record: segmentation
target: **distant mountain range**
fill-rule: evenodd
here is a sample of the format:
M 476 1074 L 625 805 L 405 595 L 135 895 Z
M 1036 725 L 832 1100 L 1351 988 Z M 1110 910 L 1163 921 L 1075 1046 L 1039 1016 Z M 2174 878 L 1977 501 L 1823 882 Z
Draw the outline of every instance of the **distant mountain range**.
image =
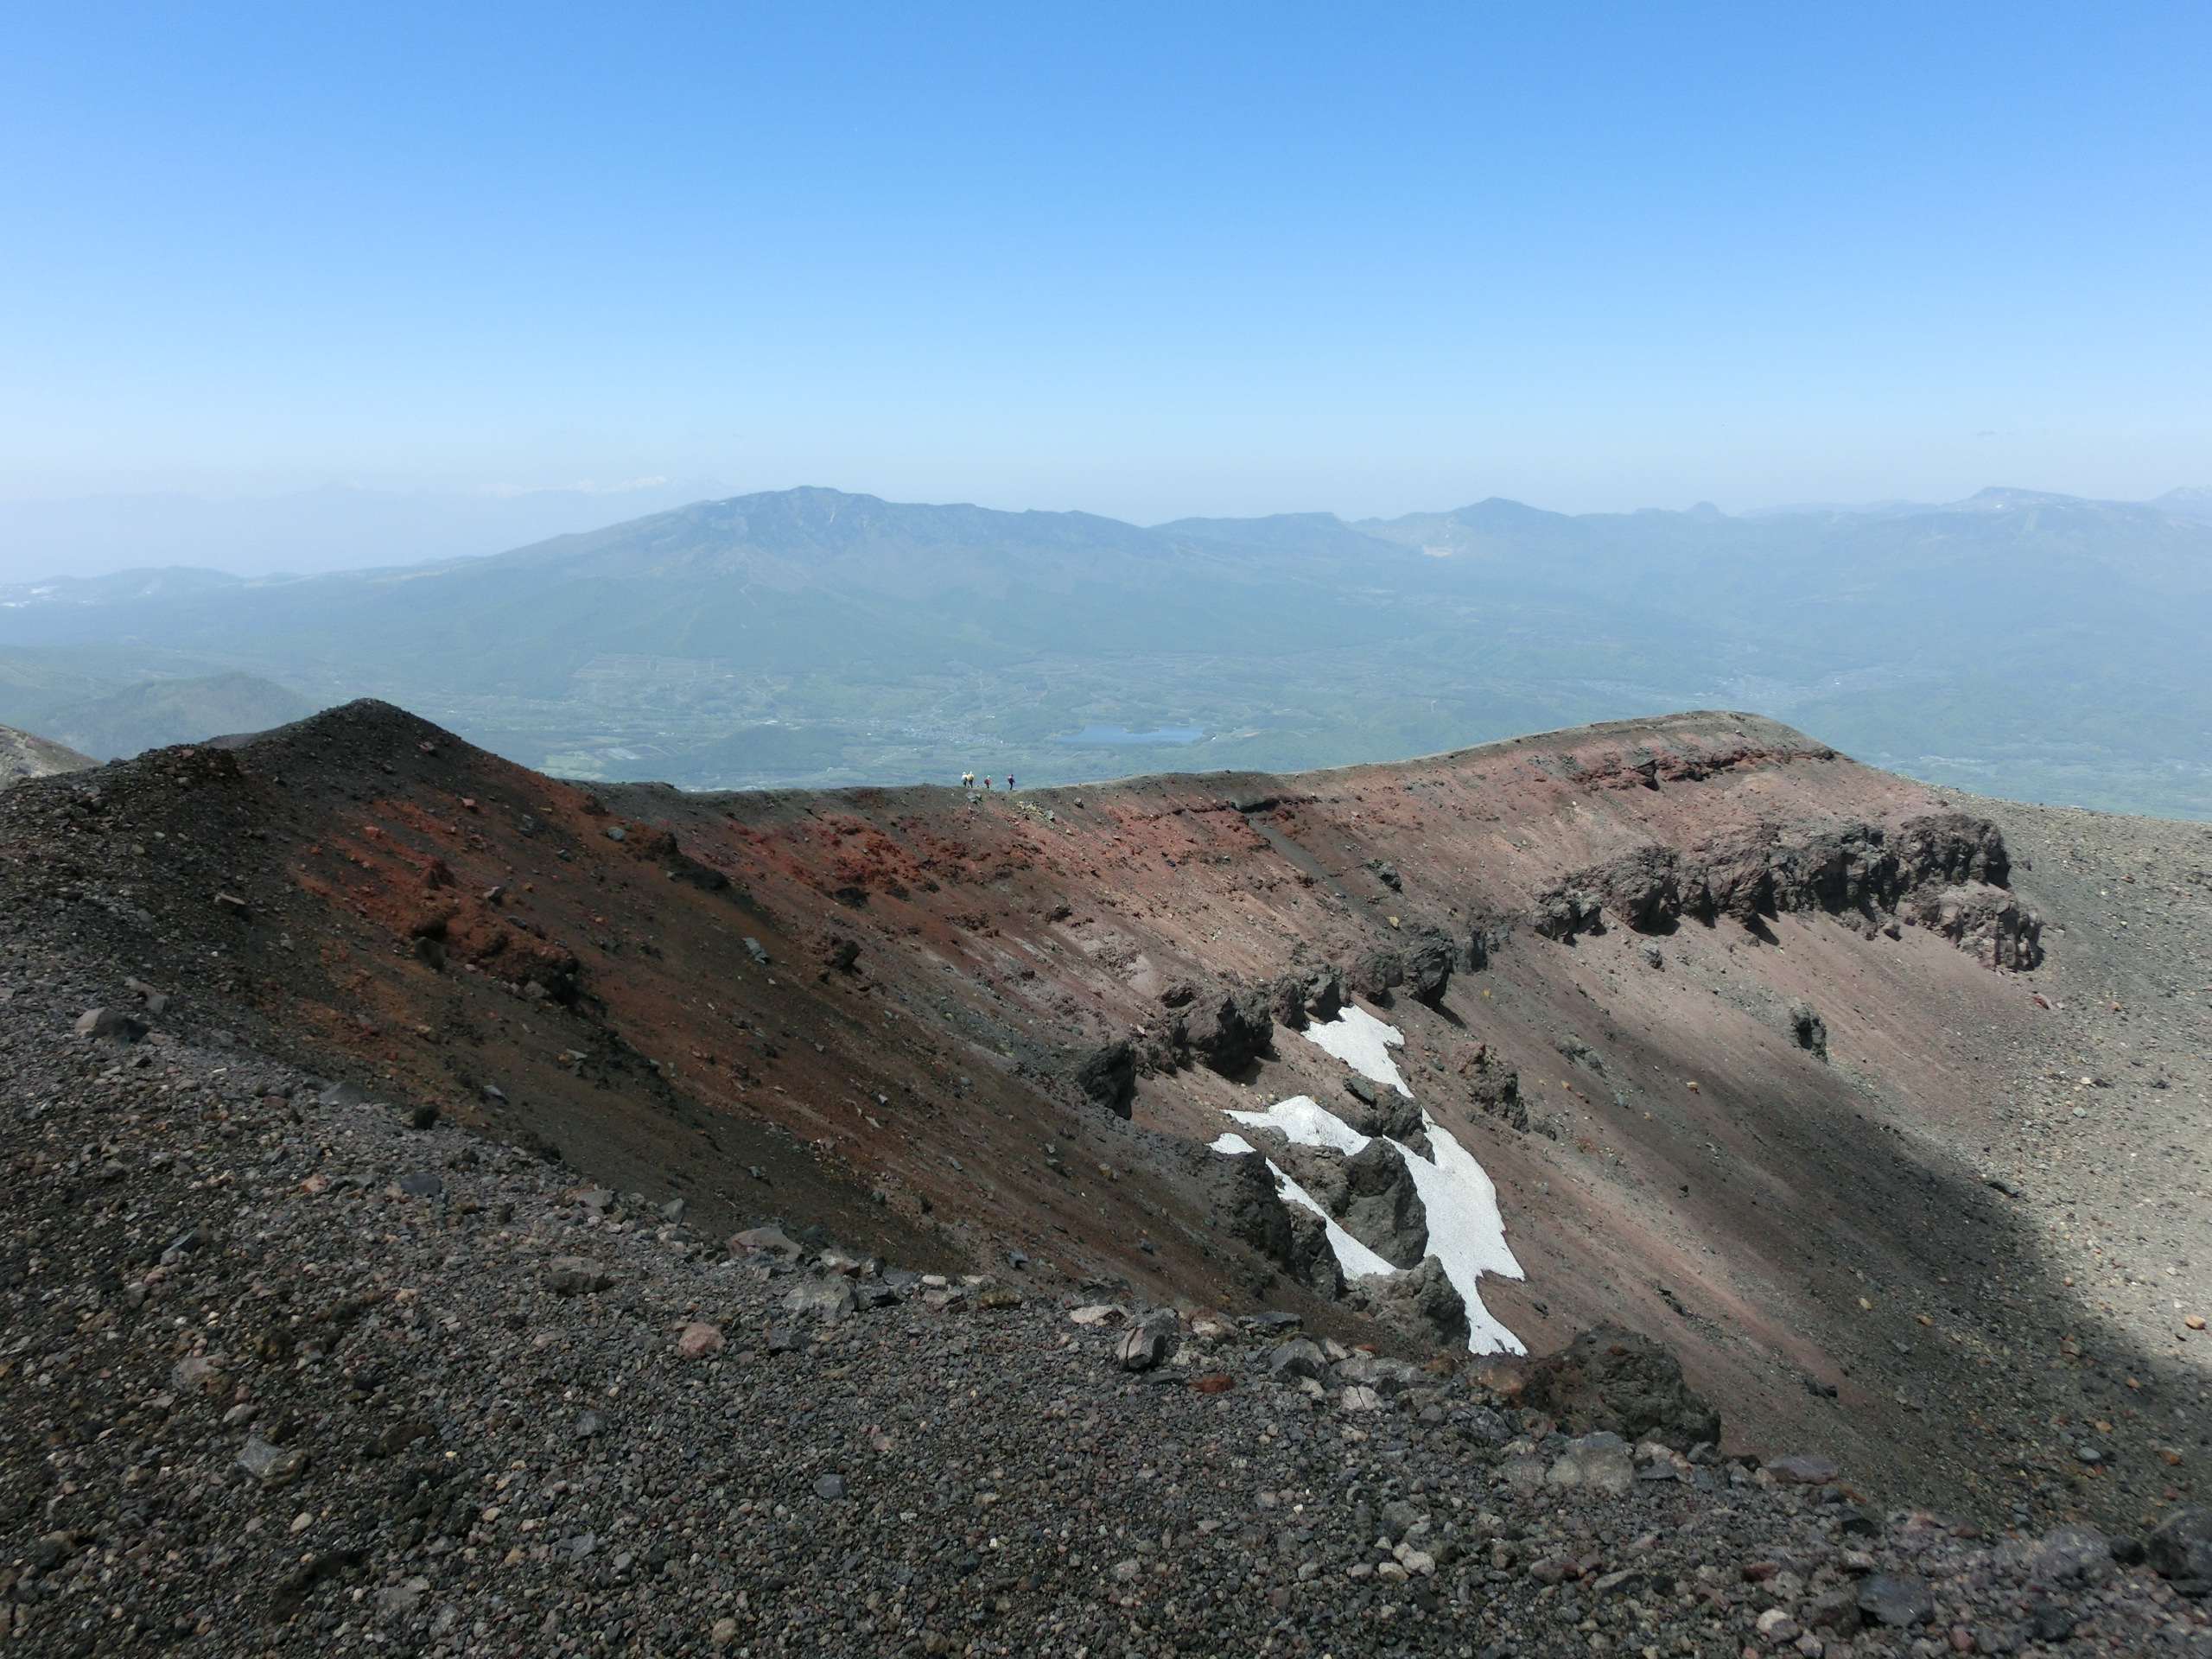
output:
M 2040 504 L 2099 505 L 2122 506 L 2141 505 L 2165 513 L 2212 522 L 2212 489 L 2179 487 L 2145 503 L 2102 502 L 2091 499 L 2013 488 L 1990 488 L 1959 502 L 1941 505 L 1899 500 L 1854 505 L 1832 504 L 1800 504 L 1751 510 L 1739 516 L 1758 518 L 1796 515 L 1839 515 L 1885 518 L 1910 517 L 1947 512 L 1993 511 L 1999 508 Z
M 289 579 L 169 569 L 0 588 L 0 719 L 23 725 L 149 679 L 254 674 L 316 707 L 366 693 L 404 703 L 523 762 L 576 775 L 720 785 L 947 779 L 970 767 L 1039 783 L 1159 766 L 1292 768 L 1419 753 L 1516 732 L 1714 704 L 1777 715 L 1877 764 L 1999 794 L 2212 817 L 2212 674 L 2200 645 L 2212 615 L 2212 491 L 2180 491 L 2146 505 L 1993 489 L 1958 504 L 1729 517 L 1713 509 L 1568 516 L 1497 499 L 1449 512 L 1351 524 L 1326 514 L 1134 525 L 1093 515 L 895 504 L 820 488 L 694 504 L 489 557 Z M 1110 739 L 1196 728 L 1188 745 Z

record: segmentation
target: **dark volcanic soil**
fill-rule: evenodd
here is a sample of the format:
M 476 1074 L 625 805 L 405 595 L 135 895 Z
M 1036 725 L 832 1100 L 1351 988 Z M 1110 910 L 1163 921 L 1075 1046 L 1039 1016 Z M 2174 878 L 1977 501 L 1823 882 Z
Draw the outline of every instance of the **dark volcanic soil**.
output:
M 364 703 L 264 736 L 20 785 L 0 799 L 0 890 L 18 948 L 10 987 L 57 1025 L 98 1000 L 177 1040 L 329 1080 L 566 1168 L 543 1194 L 594 1180 L 652 1206 L 680 1196 L 697 1240 L 772 1218 L 813 1251 L 834 1244 L 915 1269 L 991 1274 L 1046 1306 L 1060 1296 L 1302 1316 L 1309 1331 L 1427 1358 L 1434 1350 L 1306 1287 L 1249 1236 L 1230 1160 L 1202 1150 L 1242 1110 L 1300 1093 L 1345 1110 L 1344 1068 L 1279 1020 L 1247 1043 L 1207 1011 L 1335 969 L 1406 1039 L 1398 1062 L 1423 1108 L 1488 1170 L 1524 1281 L 1485 1280 L 1484 1303 L 1537 1352 L 1608 1322 L 1660 1338 L 1724 1414 L 1728 1449 L 1832 1456 L 1870 1505 L 1919 1498 L 2001 1528 L 2082 1517 L 2133 1534 L 2197 1491 L 2207 1450 L 2203 1306 L 2206 831 L 1955 797 L 1863 767 L 1768 721 L 1718 714 L 1560 733 L 1408 763 L 1286 778 L 1166 777 L 1010 796 L 934 789 L 701 797 L 645 786 L 588 793 L 504 763 L 397 710 Z M 62 1214 L 128 1219 L 134 1190 L 91 1181 L 104 1139 L 87 1131 L 72 1175 L 19 1185 L 8 1225 L 19 1256 Z M 143 1342 L 150 1303 L 73 1302 L 50 1256 L 10 1294 L 75 1307 L 107 1340 Z M 126 1282 L 168 1247 L 142 1222 L 112 1268 Z M 1101 1055 L 1135 1063 L 1134 1093 L 1119 1095 Z M 372 1249 L 347 1274 L 397 1271 Z

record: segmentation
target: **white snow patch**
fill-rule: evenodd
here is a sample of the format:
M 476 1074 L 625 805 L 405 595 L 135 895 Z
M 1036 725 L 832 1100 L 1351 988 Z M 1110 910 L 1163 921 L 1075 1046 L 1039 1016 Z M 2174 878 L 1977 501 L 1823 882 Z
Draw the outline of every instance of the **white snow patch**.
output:
M 1402 1033 L 1356 1005 L 1347 1005 L 1332 1022 L 1310 1022 L 1302 1035 L 1370 1080 L 1391 1086 L 1408 1099 L 1413 1097 L 1387 1050 L 1389 1046 L 1403 1046 Z
M 1394 1265 L 1349 1233 L 1299 1185 L 1270 1160 L 1268 1166 L 1278 1180 L 1278 1195 L 1283 1201 L 1302 1205 L 1323 1219 L 1328 1241 L 1342 1269 L 1348 1277 L 1357 1278 L 1390 1274 L 1397 1270 Z
M 1299 1096 L 1278 1102 L 1264 1112 L 1230 1111 L 1225 1114 L 1234 1120 L 1256 1127 L 1278 1129 L 1294 1144 L 1332 1147 L 1351 1156 L 1363 1149 L 1369 1141 L 1309 1096 Z
M 1427 1213 L 1429 1253 L 1439 1257 L 1452 1284 L 1462 1294 L 1470 1324 L 1469 1348 L 1474 1352 L 1527 1352 L 1520 1339 L 1485 1309 L 1479 1296 L 1479 1276 L 1485 1272 L 1516 1281 L 1526 1277 L 1505 1238 L 1494 1185 L 1482 1166 L 1448 1132 L 1424 1113 L 1427 1137 L 1435 1155 L 1433 1163 L 1400 1146 Z
M 1527 1352 L 1522 1341 L 1485 1309 L 1479 1294 L 1483 1273 L 1517 1281 L 1526 1277 L 1505 1238 L 1494 1185 L 1478 1162 L 1447 1131 L 1424 1113 L 1424 1122 L 1434 1159 L 1424 1159 L 1400 1142 L 1389 1142 L 1408 1165 L 1427 1216 L 1427 1253 L 1436 1255 L 1465 1305 L 1470 1326 L 1469 1346 L 1473 1352 Z M 1280 1101 L 1263 1112 L 1229 1111 L 1226 1116 L 1253 1127 L 1277 1130 L 1294 1144 L 1333 1147 L 1350 1157 L 1364 1149 L 1370 1141 L 1306 1096 Z M 1323 1216 L 1332 1247 L 1347 1277 L 1359 1277 L 1396 1271 L 1391 1264 L 1347 1231 L 1270 1160 L 1281 1197 Z M 1255 1150 L 1243 1137 L 1231 1131 L 1212 1143 L 1214 1151 L 1241 1153 Z

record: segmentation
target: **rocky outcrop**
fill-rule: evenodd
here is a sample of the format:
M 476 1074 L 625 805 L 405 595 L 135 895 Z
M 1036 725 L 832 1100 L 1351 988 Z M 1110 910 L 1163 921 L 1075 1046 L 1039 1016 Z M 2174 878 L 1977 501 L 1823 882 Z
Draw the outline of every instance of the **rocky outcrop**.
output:
M 1180 1042 L 1194 1059 L 1222 1075 L 1235 1076 L 1247 1070 L 1254 1062 L 1272 1051 L 1272 989 L 1258 988 L 1218 989 L 1198 994 L 1179 1021 Z
M 607 833 L 626 844 L 634 855 L 663 869 L 665 879 L 679 881 L 704 892 L 717 893 L 730 891 L 734 885 L 728 874 L 684 853 L 674 836 L 667 831 L 640 829 L 617 835 L 622 825 Z
M 1539 934 L 1564 942 L 1602 929 L 1606 912 L 1638 932 L 1666 932 L 1687 918 L 1710 924 L 1726 916 L 1748 925 L 1784 912 L 1817 911 L 1832 914 L 1899 912 L 1937 928 L 1994 967 L 2031 966 L 2040 962 L 2039 922 L 2003 893 L 2010 863 L 1999 828 L 1987 820 L 1959 812 L 1910 818 L 1891 830 L 1861 822 L 1797 830 L 1764 823 L 1681 849 L 1651 842 L 1572 874 L 1539 893 L 1529 925 Z
M 1396 1266 L 1411 1267 L 1420 1262 L 1426 1253 L 1427 1230 L 1426 1210 L 1403 1156 L 1388 1141 L 1378 1137 L 1343 1161 L 1342 1208 L 1335 1213 L 1347 1231 Z
M 1323 1217 L 1304 1205 L 1286 1201 L 1278 1192 L 1278 1182 L 1266 1152 L 1236 1154 L 1200 1153 L 1201 1162 L 1190 1166 L 1206 1186 L 1211 1200 L 1206 1219 L 1207 1227 L 1249 1248 L 1291 1279 L 1332 1301 L 1341 1296 L 1345 1283 Z
M 1206 1223 L 1225 1236 L 1248 1246 L 1291 1279 L 1328 1300 L 1342 1296 L 1345 1282 L 1324 1218 L 1308 1206 L 1282 1199 L 1266 1152 L 1206 1155 L 1199 1172 L 1212 1198 Z M 1279 1159 L 1291 1156 L 1279 1149 Z
M 1300 1207 L 1286 1205 L 1278 1195 L 1275 1179 L 1263 1154 L 1256 1152 L 1211 1156 L 1202 1167 L 1213 1192 L 1209 1223 L 1230 1237 L 1250 1246 L 1263 1256 L 1294 1272 L 1298 1258 L 1294 1247 L 1293 1211 Z M 1304 1211 L 1318 1226 L 1319 1219 Z
M 1277 978 L 1267 988 L 1269 1008 L 1274 1022 L 1291 1030 L 1303 1030 L 1310 1021 L 1328 1022 L 1340 1012 L 1347 995 L 1344 974 L 1331 965 L 1321 963 L 1299 968 Z
M 1909 820 L 1898 828 L 1895 852 L 1903 888 L 1916 888 L 1933 884 L 1955 885 L 1977 881 L 1998 887 L 2009 887 L 2010 862 L 2000 830 L 1991 821 L 1961 813 L 1946 813 Z
M 1827 1058 L 1827 1029 L 1823 1019 L 1809 1001 L 1801 1000 L 1792 1003 L 1786 1014 L 1791 1035 L 1799 1046 L 1823 1060 Z
M 1517 1130 L 1527 1131 L 1529 1122 L 1527 1105 L 1521 1096 L 1518 1071 L 1498 1058 L 1487 1044 L 1464 1046 L 1455 1056 L 1454 1069 L 1471 1103 L 1484 1113 L 1501 1119 Z
M 1571 944 L 1580 934 L 1603 932 L 1604 891 L 1602 886 L 1593 888 L 1579 876 L 1556 885 L 1539 895 L 1529 925 L 1541 937 Z
M 1920 893 L 1905 906 L 1904 915 L 1956 944 L 1986 967 L 2024 972 L 2040 966 L 2044 954 L 2040 941 L 2043 924 L 2039 916 L 2005 889 L 1978 883 Z
M 1360 1135 L 1388 1137 L 1412 1147 L 1422 1156 L 1432 1156 L 1420 1103 L 1394 1090 L 1381 1089 L 1366 1077 L 1353 1074 L 1343 1080 L 1348 1103 L 1338 1115 Z
M 1345 1282 L 1323 1217 L 1301 1205 L 1285 1205 L 1288 1226 L 1288 1242 L 1285 1253 L 1278 1258 L 1288 1275 L 1325 1298 L 1334 1300 L 1342 1295 Z
M 1170 1071 L 1197 1063 L 1227 1076 L 1236 1076 L 1272 1052 L 1273 1027 L 1279 1015 L 1300 1008 L 1296 991 L 1306 986 L 1306 977 L 1293 976 L 1294 989 L 1286 990 L 1283 982 L 1272 982 L 1254 988 L 1174 978 L 1156 995 L 1160 1004 L 1172 1013 L 1135 1051 L 1136 1069 L 1148 1073 Z M 1326 988 L 1314 985 L 1315 995 L 1324 995 Z
M 1351 1236 L 1399 1268 L 1416 1265 L 1426 1253 L 1427 1230 L 1426 1209 L 1402 1156 L 1388 1139 L 1371 1138 L 1357 1154 L 1348 1155 L 1332 1147 L 1290 1145 L 1263 1128 L 1258 1133 L 1272 1143 L 1269 1152 L 1288 1175 Z
M 1470 1329 L 1464 1299 L 1451 1283 L 1439 1258 L 1429 1255 L 1402 1272 L 1351 1281 L 1343 1300 L 1410 1346 L 1456 1346 L 1466 1343 Z
M 1618 918 L 1633 930 L 1643 932 L 1664 931 L 1681 913 L 1681 856 L 1673 849 L 1651 843 L 1637 849 L 1614 862 L 1576 878 L 1573 889 L 1578 916 L 1592 889 L 1610 906 Z
M 1330 1216 L 1340 1219 L 1348 1199 L 1344 1174 L 1345 1154 L 1333 1148 L 1298 1145 L 1288 1141 L 1277 1132 L 1261 1127 L 1247 1132 L 1258 1140 L 1276 1164 Z
M 1620 1326 L 1603 1326 L 1579 1334 L 1565 1349 L 1543 1357 L 1492 1359 L 1478 1370 L 1476 1380 L 1510 1403 L 1546 1411 L 1571 1435 L 1610 1432 L 1632 1443 L 1651 1439 L 1681 1452 L 1719 1439 L 1721 1425 L 1719 1411 L 1686 1382 L 1677 1357 L 1660 1342 Z
M 1133 1045 L 1127 1039 L 1091 1050 L 1077 1058 L 1072 1068 L 1073 1081 L 1089 1099 L 1124 1118 L 1130 1117 L 1138 1069 L 1138 1055 Z

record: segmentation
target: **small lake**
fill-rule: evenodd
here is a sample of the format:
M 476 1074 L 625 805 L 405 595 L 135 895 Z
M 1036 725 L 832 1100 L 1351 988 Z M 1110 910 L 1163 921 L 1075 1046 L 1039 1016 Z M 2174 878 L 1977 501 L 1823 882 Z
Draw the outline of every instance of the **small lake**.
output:
M 1204 735 L 1205 728 L 1198 727 L 1160 728 L 1148 732 L 1131 732 L 1122 727 L 1090 725 L 1077 734 L 1056 740 L 1066 743 L 1107 745 L 1143 744 L 1185 744 L 1196 741 Z

